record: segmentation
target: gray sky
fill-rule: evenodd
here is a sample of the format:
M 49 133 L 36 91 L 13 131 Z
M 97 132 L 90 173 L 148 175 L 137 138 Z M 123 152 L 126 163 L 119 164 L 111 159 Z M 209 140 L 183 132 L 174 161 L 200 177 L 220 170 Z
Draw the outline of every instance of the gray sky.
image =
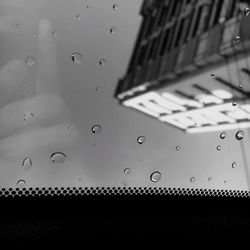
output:
M 12 60 L 25 61 L 28 56 L 35 56 L 36 64 L 29 67 L 22 86 L 7 99 L 0 107 L 16 102 L 10 109 L 12 115 L 0 116 L 0 125 L 7 128 L 0 133 L 0 186 L 15 186 L 18 180 L 25 179 L 27 186 L 59 186 L 84 185 L 111 186 L 118 185 L 184 187 L 226 189 L 247 189 L 242 151 L 239 142 L 234 139 L 235 131 L 228 131 L 226 140 L 221 140 L 219 136 L 220 132 L 188 135 L 148 117 L 120 106 L 113 96 L 118 80 L 125 74 L 141 21 L 139 12 L 142 0 L 101 1 L 97 0 L 82 1 L 52 0 L 42 0 L 38 1 L 28 0 L 17 1 L 11 0 L 0 0 L 0 40 L 0 65 L 2 69 Z M 6 126 L 16 119 L 23 104 L 35 109 L 36 121 L 27 128 L 21 125 Z M 49 156 L 54 152 L 64 152 L 67 156 L 66 162 L 54 165 Z M 160 171 L 162 175 L 161 181 L 156 184 L 150 182 L 150 174 L 155 171 Z M 71 56 L 75 52 L 82 54 L 82 64 L 72 63 Z M 25 157 L 32 158 L 32 167 L 28 169 L 22 168 L 22 162 Z M 73 123 L 73 128 L 68 140 L 62 128 Z M 94 135 L 91 131 L 91 127 L 96 124 L 103 126 L 101 132 Z M 137 137 L 141 135 L 146 136 L 146 142 L 142 145 L 137 144 Z M 122 172 L 126 168 L 131 168 L 131 173 L 127 176 Z M 105 59 L 106 63 L 102 66 L 97 65 L 100 59 Z M 110 27 L 116 27 L 115 35 L 109 33 Z M 235 160 L 239 166 L 233 170 L 231 166 Z M 112 6 L 116 2 L 119 6 L 115 12 Z M 25 104 L 21 99 L 31 100 L 31 104 Z M 55 36 L 49 37 L 48 32 L 55 31 Z M 191 176 L 196 178 L 195 183 L 190 183 Z M 216 151 L 217 145 L 222 145 L 222 150 Z M 181 151 L 176 151 L 177 144 L 181 147 Z M 250 148 L 246 139 L 245 147 Z M 18 140 L 17 144 L 11 142 L 11 140 Z M 214 178 L 209 182 L 208 177 Z M 80 176 L 83 181 L 79 181 Z M 79 15 L 80 19 L 75 18 Z

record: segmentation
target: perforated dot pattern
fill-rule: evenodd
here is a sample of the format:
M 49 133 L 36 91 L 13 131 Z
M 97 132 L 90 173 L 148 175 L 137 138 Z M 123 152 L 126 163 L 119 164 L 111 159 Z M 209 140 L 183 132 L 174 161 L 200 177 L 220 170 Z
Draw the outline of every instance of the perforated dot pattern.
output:
M 43 187 L 44 188 L 2 188 L 0 191 L 0 197 L 6 197 L 13 196 L 11 197 L 20 196 L 63 196 L 67 195 L 74 196 L 92 196 L 97 195 L 101 196 L 116 195 L 118 196 L 123 195 L 147 195 L 188 196 L 199 196 L 222 197 L 241 197 L 245 198 L 250 197 L 250 191 L 234 190 L 227 190 L 205 189 L 193 189 L 177 188 L 155 187 L 92 187 L 51 187 L 47 188 Z

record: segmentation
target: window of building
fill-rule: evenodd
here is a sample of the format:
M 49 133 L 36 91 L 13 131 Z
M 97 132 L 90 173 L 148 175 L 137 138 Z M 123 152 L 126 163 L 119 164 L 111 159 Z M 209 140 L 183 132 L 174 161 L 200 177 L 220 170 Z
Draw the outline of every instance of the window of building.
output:
M 153 60 L 154 59 L 154 55 L 156 46 L 157 40 L 155 37 L 151 42 L 151 45 L 148 57 L 148 60 Z
M 153 55 L 153 59 L 157 59 L 159 55 L 160 47 L 161 43 L 162 35 L 159 35 L 156 39 L 155 49 L 154 50 Z
M 175 36 L 176 30 L 178 23 L 179 22 L 175 22 L 175 23 L 170 29 L 170 35 L 169 33 L 170 37 L 169 40 L 167 44 L 167 50 L 168 52 L 172 49 L 173 45 L 173 41 Z
M 166 49 L 169 37 L 169 29 L 167 29 L 164 34 L 163 43 L 162 41 L 160 53 L 161 56 L 165 54 Z
M 148 37 L 152 34 L 155 23 L 156 18 L 154 17 L 156 16 L 150 16 L 149 19 L 149 23 L 148 28 L 146 34 L 145 38 L 146 37 Z
M 221 15 L 221 13 L 223 9 L 224 1 L 222 0 L 218 0 L 216 5 L 213 7 L 216 8 L 214 19 L 212 25 L 213 26 L 214 26 L 219 23 L 219 19 Z
M 183 36 L 184 43 L 185 42 L 187 42 L 191 36 L 190 32 L 191 32 L 192 25 L 195 14 L 195 9 L 193 9 L 191 13 L 187 18 L 186 25 L 186 31 Z
M 174 46 L 176 46 L 180 45 L 182 41 L 180 40 L 182 39 L 180 39 L 184 31 L 183 29 L 184 25 L 184 24 L 186 20 L 184 17 L 180 22 L 178 33 L 176 38 Z
M 236 15 L 236 11 L 237 7 L 236 9 L 237 4 L 237 1 L 235 0 L 231 0 L 231 6 L 229 7 L 228 16 L 229 19 L 235 16 Z
M 207 9 L 207 14 L 204 25 L 204 31 L 207 31 L 209 29 L 210 25 L 210 21 L 212 17 L 213 8 L 214 2 L 216 0 L 209 0 L 205 5 Z
M 143 45 L 141 48 L 139 54 L 140 52 L 138 62 L 137 66 L 138 65 L 139 66 L 143 64 L 145 59 L 146 51 L 146 45 Z
M 232 4 L 232 0 L 226 0 L 228 1 L 224 1 L 221 11 L 220 16 L 218 21 L 220 22 L 218 23 L 221 23 L 227 20 L 228 20 L 229 16 L 229 13 L 230 7 Z
M 196 17 L 195 23 L 192 35 L 192 37 L 195 37 L 197 33 L 197 31 L 199 24 L 202 13 L 202 10 L 203 6 L 202 6 L 197 9 L 199 10 L 195 10 L 199 12 L 198 13 Z
M 162 9 L 161 15 L 159 21 L 159 26 L 162 27 L 165 25 L 166 21 L 168 16 L 169 8 L 168 6 L 164 6 Z
M 209 21 L 209 15 L 210 7 L 207 5 L 205 5 L 201 7 L 200 20 L 200 21 L 197 28 L 196 33 L 196 35 L 198 35 L 204 32 L 205 30 L 206 32 L 206 25 Z
M 174 0 L 176 1 L 170 1 L 170 3 L 172 3 L 171 7 L 172 5 L 171 11 L 170 18 L 173 18 L 176 14 L 177 9 L 179 1 L 178 1 Z
M 137 39 L 138 39 L 136 43 L 135 49 L 131 59 L 130 66 L 128 70 L 129 70 L 129 73 L 134 67 L 135 66 L 136 66 L 140 52 L 138 54 L 138 49 L 139 51 L 141 50 L 140 47 L 140 43 L 144 38 L 146 29 L 148 24 L 148 20 L 146 19 L 144 19 L 142 25 L 142 27 L 141 27 L 139 35 Z

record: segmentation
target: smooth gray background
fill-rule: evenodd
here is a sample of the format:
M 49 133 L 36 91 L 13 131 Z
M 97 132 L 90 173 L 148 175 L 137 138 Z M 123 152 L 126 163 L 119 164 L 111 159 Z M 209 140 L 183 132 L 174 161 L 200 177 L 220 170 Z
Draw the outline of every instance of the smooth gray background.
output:
M 0 187 L 15 187 L 18 180 L 25 179 L 27 187 L 46 186 L 70 186 L 74 185 L 113 186 L 154 186 L 229 189 L 247 189 L 246 175 L 245 171 L 247 167 L 243 160 L 241 144 L 235 138 L 235 131 L 228 131 L 226 139 L 222 141 L 219 136 L 221 132 L 187 135 L 175 129 L 132 110 L 119 106 L 113 95 L 119 78 L 125 74 L 134 45 L 141 20 L 139 13 L 142 1 L 138 0 L 101 1 L 97 0 L 82 1 L 78 0 L 0 0 L 0 44 L 0 64 L 1 68 L 13 59 L 26 60 L 27 56 L 39 57 L 38 48 L 38 24 L 40 19 L 46 19 L 50 21 L 52 29 L 56 32 L 53 38 L 58 67 L 57 75 L 59 84 L 58 93 L 64 101 L 69 112 L 67 123 L 72 123 L 77 131 L 77 141 L 69 146 L 65 147 L 57 139 L 45 150 L 35 152 L 29 155 L 33 163 L 32 167 L 26 171 L 21 165 L 23 160 L 28 155 L 23 153 L 6 159 L 0 148 Z M 23 90 L 28 98 L 35 95 L 33 85 L 36 78 L 36 64 L 30 69 L 28 89 Z M 50 159 L 50 154 L 59 150 L 63 151 L 69 158 L 62 164 L 53 164 Z M 83 59 L 81 64 L 74 64 L 71 59 L 71 53 L 77 52 L 82 53 Z M 163 175 L 159 183 L 150 182 L 150 174 L 155 171 L 160 171 Z M 96 124 L 102 125 L 102 131 L 98 134 L 92 134 L 91 127 Z M 141 135 L 146 136 L 145 144 L 139 145 L 136 138 Z M 249 148 L 247 130 L 245 132 L 247 139 L 243 141 L 246 152 Z M 122 172 L 127 167 L 133 171 L 127 176 Z M 109 28 L 116 26 L 116 34 L 109 34 Z M 102 66 L 97 65 L 100 59 L 106 59 L 106 64 Z M 231 166 L 235 160 L 239 164 L 235 170 Z M 112 5 L 118 3 L 118 9 L 114 12 Z M 195 183 L 190 183 L 191 176 L 196 178 Z M 217 145 L 222 145 L 222 150 L 216 150 Z M 177 144 L 181 147 L 181 151 L 176 151 Z M 2 16 L 14 16 L 7 20 Z M 212 181 L 208 181 L 208 177 L 212 177 Z M 79 21 L 75 15 L 80 15 Z

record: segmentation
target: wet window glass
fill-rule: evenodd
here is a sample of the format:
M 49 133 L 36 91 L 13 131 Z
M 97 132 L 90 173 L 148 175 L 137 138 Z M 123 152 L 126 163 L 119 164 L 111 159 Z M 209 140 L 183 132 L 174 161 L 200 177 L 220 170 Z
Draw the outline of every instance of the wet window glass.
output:
M 152 188 L 162 190 L 207 190 L 250 191 L 250 138 L 249 134 L 250 122 L 250 0 L 210 0 L 206 1 L 186 0 L 72 0 L 0 0 L 0 188 L 5 190 L 18 188 L 22 190 L 49 188 L 89 188 L 106 187 L 127 189 L 128 193 L 135 188 Z

